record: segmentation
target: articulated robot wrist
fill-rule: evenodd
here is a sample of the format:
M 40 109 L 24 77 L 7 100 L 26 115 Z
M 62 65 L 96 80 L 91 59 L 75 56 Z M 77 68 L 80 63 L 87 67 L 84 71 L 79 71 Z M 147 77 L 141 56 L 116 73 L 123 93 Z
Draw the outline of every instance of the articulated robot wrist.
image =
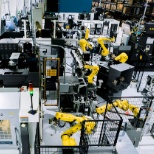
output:
M 123 52 L 124 53 L 122 53 L 113 59 L 120 62 L 122 63 L 125 63 L 128 59 L 128 58 L 127 54 Z

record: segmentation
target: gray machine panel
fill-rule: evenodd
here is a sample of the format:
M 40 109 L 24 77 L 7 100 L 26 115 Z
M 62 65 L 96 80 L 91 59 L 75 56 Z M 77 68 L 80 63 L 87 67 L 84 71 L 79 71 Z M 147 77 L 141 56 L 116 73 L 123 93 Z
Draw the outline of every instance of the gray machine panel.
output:
M 18 149 L 20 144 L 21 143 L 19 138 L 20 134 L 20 130 L 19 115 L 19 109 L 20 93 L 18 92 L 2 92 L 4 93 L 0 93 L 0 129 L 0 149 Z
M 11 109 L 15 109 L 19 110 L 19 103 L 20 93 L 18 92 L 13 92 L 15 93 L 9 92 L 3 92 L 5 93 L 0 93 L 0 99 L 1 97 L 0 102 L 0 110 L 6 109 L 10 110 Z

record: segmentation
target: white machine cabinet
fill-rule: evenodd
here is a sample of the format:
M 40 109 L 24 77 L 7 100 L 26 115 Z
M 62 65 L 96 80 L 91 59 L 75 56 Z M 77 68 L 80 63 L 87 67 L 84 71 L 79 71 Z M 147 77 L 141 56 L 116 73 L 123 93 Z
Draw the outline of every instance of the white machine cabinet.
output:
M 19 109 L 20 93 L 18 92 L 12 92 L 14 93 L 8 92 L 2 92 L 4 93 L 0 93 L 0 149 L 18 149 L 21 147 L 20 132 L 19 114 Z

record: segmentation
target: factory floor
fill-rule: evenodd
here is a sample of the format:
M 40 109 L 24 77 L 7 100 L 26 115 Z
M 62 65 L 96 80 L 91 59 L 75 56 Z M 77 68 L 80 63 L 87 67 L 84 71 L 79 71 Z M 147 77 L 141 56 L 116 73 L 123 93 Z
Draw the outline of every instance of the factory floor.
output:
M 142 140 L 140 142 L 138 147 L 136 148 L 139 154 L 153 154 L 154 152 L 154 138 L 149 135 L 144 135 L 146 136 L 143 136 Z

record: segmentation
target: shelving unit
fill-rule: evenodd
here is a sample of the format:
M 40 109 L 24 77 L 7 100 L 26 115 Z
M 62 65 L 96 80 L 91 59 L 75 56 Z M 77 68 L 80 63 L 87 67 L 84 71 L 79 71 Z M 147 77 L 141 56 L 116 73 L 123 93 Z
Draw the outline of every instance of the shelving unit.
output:
M 146 2 L 146 0 L 139 0 L 141 1 L 135 0 L 102 0 L 102 8 L 103 8 L 108 12 L 116 19 L 121 18 L 119 19 L 125 20 L 126 18 L 131 20 L 132 18 L 137 20 L 141 18 L 143 14 Z M 154 19 L 154 0 L 149 0 L 147 9 L 145 15 L 146 15 L 145 19 L 149 20 Z
M 154 0 L 152 0 L 148 2 L 148 8 L 147 6 L 146 16 L 148 17 L 152 17 L 154 20 Z

